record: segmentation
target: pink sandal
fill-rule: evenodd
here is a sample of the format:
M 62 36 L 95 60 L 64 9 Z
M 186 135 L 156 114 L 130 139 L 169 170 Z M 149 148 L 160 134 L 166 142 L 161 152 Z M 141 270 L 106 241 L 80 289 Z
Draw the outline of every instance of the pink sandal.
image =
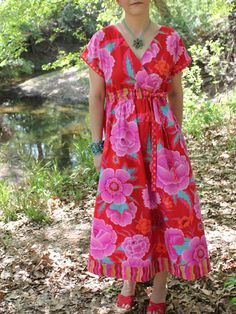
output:
M 136 295 L 124 296 L 123 294 L 119 293 L 117 299 L 117 305 L 116 303 L 117 307 L 118 307 L 125 310 L 130 310 L 132 307 L 134 302 L 135 296 Z M 129 307 L 127 308 L 121 306 L 124 305 L 129 305 Z
M 150 300 L 149 299 L 149 303 L 147 307 L 146 312 L 153 312 L 157 314 L 165 314 L 166 304 L 165 302 L 161 303 L 156 303 Z

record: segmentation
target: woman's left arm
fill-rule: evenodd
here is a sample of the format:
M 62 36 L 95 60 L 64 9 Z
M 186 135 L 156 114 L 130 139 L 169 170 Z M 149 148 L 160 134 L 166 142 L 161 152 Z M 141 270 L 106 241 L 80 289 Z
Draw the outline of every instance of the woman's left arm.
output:
M 171 88 L 168 93 L 167 95 L 168 99 L 168 101 L 177 120 L 180 126 L 182 126 L 183 114 L 183 97 L 182 78 L 182 71 L 172 77 L 172 81 Z

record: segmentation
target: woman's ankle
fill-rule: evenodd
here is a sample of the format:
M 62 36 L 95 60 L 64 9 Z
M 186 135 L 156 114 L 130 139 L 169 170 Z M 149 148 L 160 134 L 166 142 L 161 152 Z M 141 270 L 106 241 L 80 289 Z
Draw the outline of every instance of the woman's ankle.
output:
M 121 292 L 122 294 L 126 296 L 129 295 L 134 295 L 136 286 L 136 282 L 132 281 L 125 280 L 123 284 L 123 286 Z
M 152 293 L 150 299 L 152 301 L 156 303 L 159 303 L 166 302 L 167 291 L 168 289 L 166 285 L 161 285 L 163 286 L 158 286 L 157 288 L 157 286 L 153 288 Z

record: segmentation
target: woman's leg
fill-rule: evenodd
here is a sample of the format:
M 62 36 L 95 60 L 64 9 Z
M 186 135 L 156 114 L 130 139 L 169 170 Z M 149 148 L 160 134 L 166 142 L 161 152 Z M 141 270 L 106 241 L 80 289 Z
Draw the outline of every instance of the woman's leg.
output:
M 166 301 L 167 289 L 167 282 L 168 272 L 166 271 L 161 271 L 163 272 L 158 272 L 155 276 L 153 280 L 153 286 L 152 293 L 150 299 L 152 301 L 156 303 L 161 303 Z M 150 314 L 152 312 L 146 312 Z
M 121 295 L 122 294 L 125 296 L 135 295 L 136 282 L 134 281 L 124 280 L 123 286 L 121 291 Z M 128 307 L 130 306 L 126 305 L 121 306 L 128 309 Z

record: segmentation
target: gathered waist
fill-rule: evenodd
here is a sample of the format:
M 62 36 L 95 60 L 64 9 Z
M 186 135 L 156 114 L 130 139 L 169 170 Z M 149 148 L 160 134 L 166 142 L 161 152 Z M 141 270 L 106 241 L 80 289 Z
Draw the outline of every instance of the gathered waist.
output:
M 140 88 L 134 89 L 136 88 L 124 88 L 120 89 L 115 89 L 107 90 L 106 93 L 106 98 L 111 102 L 114 97 L 120 99 L 128 98 L 132 98 L 141 99 L 149 97 L 155 98 L 156 97 L 165 97 L 167 96 L 167 92 L 163 91 L 156 91 Z

